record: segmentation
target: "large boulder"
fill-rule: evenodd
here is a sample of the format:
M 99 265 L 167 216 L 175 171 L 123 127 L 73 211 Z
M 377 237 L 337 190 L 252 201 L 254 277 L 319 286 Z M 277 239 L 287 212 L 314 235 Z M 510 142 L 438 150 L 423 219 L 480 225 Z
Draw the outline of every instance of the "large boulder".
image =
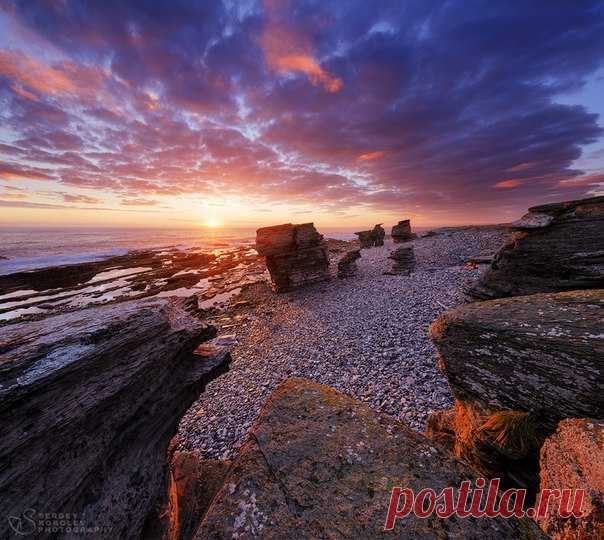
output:
M 372 230 L 362 231 L 354 233 L 358 236 L 359 241 L 361 249 L 365 249 L 369 248 L 382 246 L 384 245 L 385 231 L 382 226 L 382 224 L 376 224 Z
M 452 428 L 455 434 L 455 452 L 484 474 L 491 476 L 501 475 L 514 484 L 523 483 L 534 489 L 538 483 L 538 452 L 544 438 L 554 430 L 559 421 L 565 418 L 589 416 L 604 417 L 604 334 L 602 330 L 604 307 L 604 289 L 550 294 L 541 294 L 469 304 L 442 314 L 431 326 L 430 334 L 439 351 L 441 367 L 448 379 L 455 401 L 455 412 Z
M 511 225 L 513 233 L 507 242 L 496 255 L 490 267 L 472 287 L 467 290 L 468 295 L 476 299 L 488 299 L 531 294 L 541 292 L 551 292 L 604 287 L 604 196 L 580 200 L 532 207 L 525 216 Z
M 179 298 L 125 302 L 53 316 L 43 320 L 4 326 L 0 343 L 0 424 L 2 428 L 0 445 L 0 514 L 17 519 L 29 510 L 77 515 L 77 526 L 91 527 L 95 538 L 137 538 L 165 490 L 166 450 L 184 412 L 199 395 L 206 383 L 227 370 L 229 356 L 224 353 L 211 357 L 198 357 L 194 352 L 199 343 L 214 336 L 214 328 L 203 323 L 196 299 Z M 4 518 L 0 522 L 0 537 L 9 538 L 9 522 Z M 52 537 L 69 536 L 63 527 Z M 52 536 L 40 531 L 35 538 Z
M 338 278 L 344 278 L 354 276 L 357 272 L 358 268 L 356 262 L 361 256 L 360 249 L 355 249 L 346 252 L 342 258 L 338 262 L 338 270 L 337 274 Z
M 391 270 L 386 274 L 393 275 L 400 275 L 398 274 L 409 275 L 414 270 L 416 262 L 413 246 L 405 247 L 403 246 L 396 249 L 389 254 L 389 259 L 393 259 L 393 265 Z
M 581 517 L 562 517 L 558 511 L 554 501 L 550 501 L 547 513 L 538 518 L 538 522 L 544 531 L 554 540 L 569 540 L 573 539 L 596 540 L 604 538 L 604 420 L 574 418 L 561 421 L 557 431 L 546 440 L 541 450 L 540 466 L 541 491 L 570 489 L 574 491 L 583 490 L 584 496 L 580 510 L 585 514 Z
M 226 478 L 224 485 L 215 497 L 196 534 L 198 540 L 233 538 L 294 539 L 321 538 L 342 539 L 347 538 L 362 539 L 393 538 L 407 539 L 428 538 L 500 539 L 543 538 L 536 524 L 526 519 L 439 518 L 434 514 L 423 519 L 412 514 L 394 524 L 394 531 L 384 530 L 392 487 L 403 486 L 418 491 L 429 486 L 438 492 L 444 488 L 459 486 L 461 481 L 475 479 L 470 469 L 437 445 L 405 426 L 330 388 L 299 379 L 290 379 L 278 387 L 267 402 Z
M 393 226 L 391 230 L 391 237 L 395 243 L 401 243 L 409 241 L 415 239 L 416 235 L 412 233 L 411 229 L 410 220 L 406 219 L 398 222 L 398 224 Z
M 305 224 L 287 224 L 257 229 L 256 242 L 256 249 L 260 255 L 266 257 L 266 264 L 270 274 L 274 290 L 280 292 L 291 290 L 301 286 L 319 282 L 329 279 L 329 257 L 327 243 L 321 234 L 319 234 L 312 223 Z

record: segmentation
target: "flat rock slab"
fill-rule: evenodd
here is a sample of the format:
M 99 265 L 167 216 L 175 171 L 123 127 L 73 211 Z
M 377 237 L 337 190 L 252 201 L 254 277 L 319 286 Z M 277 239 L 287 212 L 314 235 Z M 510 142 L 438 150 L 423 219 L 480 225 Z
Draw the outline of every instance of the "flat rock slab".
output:
M 506 409 L 516 409 L 533 412 L 554 427 L 564 417 L 604 416 L 604 401 L 602 392 L 604 377 L 604 289 L 551 294 L 540 294 L 469 304 L 444 313 L 431 326 L 430 335 L 439 350 L 442 367 L 448 379 L 455 398 L 461 401 L 475 401 Z
M 392 486 L 404 486 L 419 490 L 429 486 L 438 491 L 449 486 L 457 487 L 463 479 L 474 479 L 471 471 L 449 453 L 405 426 L 330 388 L 301 379 L 290 379 L 279 386 L 268 400 L 224 483 L 214 500 L 196 534 L 197 539 L 255 538 L 272 539 L 344 538 L 359 539 L 392 538 L 453 538 L 476 539 L 543 538 L 533 521 L 513 519 L 449 519 L 408 517 L 398 522 L 393 532 L 383 531 Z

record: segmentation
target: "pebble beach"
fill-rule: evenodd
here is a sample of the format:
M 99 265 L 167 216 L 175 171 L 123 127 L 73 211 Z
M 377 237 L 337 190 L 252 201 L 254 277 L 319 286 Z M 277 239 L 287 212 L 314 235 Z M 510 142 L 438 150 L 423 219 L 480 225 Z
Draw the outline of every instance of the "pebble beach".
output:
M 232 304 L 232 308 L 211 322 L 219 327 L 216 345 L 229 347 L 232 358 L 229 372 L 210 383 L 203 394 L 182 419 L 176 441 L 178 450 L 199 452 L 203 457 L 225 459 L 233 457 L 270 392 L 281 382 L 290 377 L 303 377 L 330 386 L 406 423 L 416 430 L 423 431 L 428 413 L 452 406 L 452 398 L 446 379 L 438 370 L 436 353 L 428 337 L 429 324 L 442 312 L 464 302 L 463 287 L 478 277 L 482 267 L 465 264 L 471 257 L 491 255 L 500 248 L 508 234 L 504 227 L 468 227 L 440 230 L 437 234 L 412 241 L 417 262 L 415 270 L 411 275 L 383 275 L 393 266 L 388 256 L 396 246 L 388 237 L 384 246 L 362 250 L 357 275 L 344 279 L 333 278 L 329 281 L 282 294 L 273 293 L 266 282 L 256 283 L 245 288 Z M 334 255 L 331 262 L 334 268 L 339 256 Z

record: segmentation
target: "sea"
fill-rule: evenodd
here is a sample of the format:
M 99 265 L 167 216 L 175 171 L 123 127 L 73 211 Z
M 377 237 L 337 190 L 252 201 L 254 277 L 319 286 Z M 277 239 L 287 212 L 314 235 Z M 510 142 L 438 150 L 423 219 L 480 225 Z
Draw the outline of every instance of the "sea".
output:
M 83 228 L 54 228 L 50 229 L 36 228 L 0 228 L 0 275 L 67 264 L 95 261 L 136 250 L 157 249 L 167 249 L 212 248 L 254 244 L 255 239 L 255 229 L 232 228 L 200 229 L 118 228 L 89 229 Z M 355 238 L 354 234 L 347 231 L 321 231 L 326 237 L 346 240 Z

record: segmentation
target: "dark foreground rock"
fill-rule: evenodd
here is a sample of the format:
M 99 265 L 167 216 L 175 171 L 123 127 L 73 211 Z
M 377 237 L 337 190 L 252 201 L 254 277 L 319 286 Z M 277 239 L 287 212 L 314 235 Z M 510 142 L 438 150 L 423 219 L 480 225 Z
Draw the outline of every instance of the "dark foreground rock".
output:
M 403 486 L 418 490 L 428 486 L 438 491 L 446 487 L 459 485 L 462 480 L 474 478 L 469 468 L 432 442 L 403 425 L 332 389 L 301 379 L 289 379 L 271 395 L 226 478 L 224 485 L 216 496 L 196 534 L 198 540 L 235 538 L 292 539 L 325 538 L 337 539 L 344 538 L 364 539 L 387 538 L 411 539 L 426 538 L 502 539 L 543 538 L 538 528 L 532 521 L 513 519 L 444 519 L 434 516 L 423 519 L 412 516 L 398 522 L 393 531 L 383 531 L 392 486 Z
M 372 230 L 370 230 L 357 232 L 353 233 L 358 236 L 359 241 L 361 249 L 366 249 L 374 247 L 379 247 L 384 245 L 385 231 L 382 226 L 382 224 L 376 224 Z
M 413 239 L 417 236 L 411 232 L 411 227 L 409 219 L 405 220 L 399 221 L 397 225 L 393 226 L 391 232 L 391 237 L 395 243 L 402 243 Z
M 319 234 L 312 223 L 305 224 L 286 224 L 258 229 L 256 239 L 256 249 L 260 255 L 266 257 L 266 264 L 270 274 L 274 290 L 278 292 L 288 291 L 306 285 L 329 279 L 329 257 L 327 243 L 321 234 Z
M 413 248 L 414 247 L 411 246 L 407 247 L 400 247 L 395 250 L 389 255 L 389 259 L 393 259 L 393 265 L 391 270 L 386 274 L 395 275 L 410 275 L 415 267 L 416 261 Z
M 358 269 L 356 262 L 361 256 L 360 248 L 359 249 L 351 250 L 345 253 L 343 257 L 338 261 L 338 269 L 337 274 L 338 278 L 344 278 L 353 276 L 357 273 Z
M 555 509 L 555 504 L 551 503 L 546 516 L 539 520 L 540 527 L 554 540 L 580 539 L 585 540 L 598 540 L 604 538 L 604 420 L 590 419 L 567 419 L 560 423 L 556 432 L 546 440 L 541 450 L 541 490 L 581 489 L 585 491 L 582 509 L 585 514 L 582 518 L 562 518 Z
M 604 417 L 604 401 L 602 397 L 604 370 L 604 333 L 602 329 L 604 310 L 604 289 L 550 294 L 542 294 L 469 304 L 441 315 L 431 326 L 430 334 L 439 351 L 441 367 L 448 378 L 455 401 L 455 415 L 449 430 L 455 432 L 455 452 L 484 474 L 506 478 L 513 484 L 524 484 L 536 490 L 538 483 L 538 452 L 544 438 L 552 433 L 560 420 L 570 417 Z
M 154 299 L 86 309 L 33 322 L 14 324 L 3 328 L 0 343 L 0 423 L 2 430 L 0 447 L 0 516 L 20 516 L 27 508 L 40 512 L 77 514 L 77 521 L 95 530 L 94 538 L 130 538 L 138 536 L 163 491 L 166 466 L 166 451 L 181 417 L 209 381 L 228 369 L 228 354 L 199 358 L 193 352 L 200 343 L 214 335 L 214 329 L 200 321 L 196 299 Z M 0 537 L 9 537 L 8 521 L 0 521 Z M 42 531 L 36 538 L 49 536 Z M 60 532 L 52 536 L 68 536 Z
M 476 299 L 487 299 L 531 294 L 541 292 L 551 292 L 604 287 L 604 196 L 580 200 L 532 207 L 525 216 L 511 225 L 514 232 L 507 242 L 496 255 L 490 267 L 475 285 L 468 289 L 467 294 Z

